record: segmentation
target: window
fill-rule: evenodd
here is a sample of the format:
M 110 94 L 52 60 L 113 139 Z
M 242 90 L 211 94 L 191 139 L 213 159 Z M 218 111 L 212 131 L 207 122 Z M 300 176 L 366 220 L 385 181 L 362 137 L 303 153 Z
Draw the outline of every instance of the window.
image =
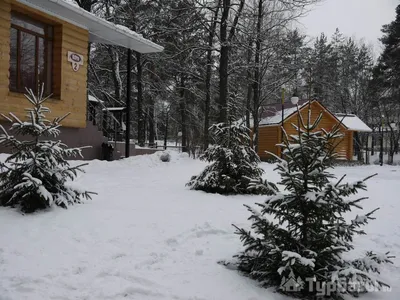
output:
M 10 91 L 25 93 L 25 88 L 31 89 L 36 93 L 40 84 L 44 83 L 46 96 L 52 93 L 52 82 L 51 73 L 52 67 L 53 35 L 53 31 L 52 27 L 17 13 L 12 12 L 11 20 L 10 45 Z

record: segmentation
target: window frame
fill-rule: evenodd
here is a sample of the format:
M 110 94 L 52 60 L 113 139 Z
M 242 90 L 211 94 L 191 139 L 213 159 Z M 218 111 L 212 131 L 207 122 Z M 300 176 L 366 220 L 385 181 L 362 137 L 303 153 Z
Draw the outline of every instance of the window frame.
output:
M 12 17 L 10 21 L 10 32 L 13 28 L 17 33 L 17 39 L 16 46 L 17 50 L 16 69 L 16 88 L 11 86 L 11 79 L 10 77 L 9 90 L 10 92 L 21 93 L 25 93 L 26 91 L 24 86 L 22 86 L 21 67 L 21 33 L 23 32 L 31 35 L 35 37 L 35 82 L 38 83 L 39 77 L 39 67 L 40 55 L 39 50 L 40 46 L 39 38 L 42 38 L 44 42 L 44 73 L 44 78 L 50 82 L 45 82 L 45 84 L 49 85 L 44 88 L 49 92 L 45 94 L 51 94 L 53 91 L 53 77 L 54 45 L 54 27 L 48 23 L 38 20 L 20 12 L 12 10 L 11 12 L 12 16 L 16 16 L 20 20 L 29 23 L 30 20 L 43 26 L 44 35 L 42 34 L 13 23 Z M 49 56 L 49 42 L 51 42 L 51 50 Z M 36 85 L 32 91 L 37 92 L 37 87 Z M 50 69 L 49 66 L 49 61 L 50 63 Z M 10 59 L 11 61 L 11 54 Z M 11 62 L 10 67 L 11 69 Z

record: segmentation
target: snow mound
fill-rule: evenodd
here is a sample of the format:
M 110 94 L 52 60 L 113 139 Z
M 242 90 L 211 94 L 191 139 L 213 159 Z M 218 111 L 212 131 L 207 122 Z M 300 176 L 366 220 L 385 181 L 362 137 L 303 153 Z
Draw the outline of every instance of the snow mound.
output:
M 170 154 L 166 152 L 164 152 L 160 157 L 161 161 L 164 162 L 169 162 L 171 157 L 170 158 Z
M 124 158 L 119 160 L 109 161 L 96 160 L 88 161 L 73 161 L 72 165 L 84 162 L 90 163 L 89 164 L 88 168 L 93 168 L 100 167 L 105 165 L 109 168 L 114 168 L 118 169 L 123 168 L 131 168 L 135 170 L 147 170 L 156 168 L 161 167 L 168 167 L 168 165 L 175 164 L 180 163 L 187 160 L 193 160 L 185 153 L 179 153 L 175 151 L 158 151 L 153 154 L 144 155 L 132 156 L 128 158 Z M 161 161 L 161 156 L 165 153 L 169 154 L 170 160 L 168 164 Z

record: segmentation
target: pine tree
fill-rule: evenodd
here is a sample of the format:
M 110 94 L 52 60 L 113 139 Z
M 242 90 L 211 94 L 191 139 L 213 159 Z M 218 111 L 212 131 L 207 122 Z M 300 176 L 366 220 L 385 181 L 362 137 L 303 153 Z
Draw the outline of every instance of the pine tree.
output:
M 400 51 L 398 41 L 400 37 L 400 5 L 398 5 L 396 9 L 396 19 L 389 24 L 383 26 L 382 31 L 384 36 L 380 39 L 384 47 L 383 52 L 379 58 L 377 67 L 377 71 L 383 76 L 385 80 L 380 84 L 384 84 L 385 87 L 399 86 L 400 78 L 399 72 L 400 66 Z
M 312 76 L 309 80 L 309 84 L 312 88 L 312 97 L 324 101 L 328 101 L 328 94 L 330 82 L 330 72 L 332 71 L 330 67 L 331 61 L 332 48 L 330 44 L 326 35 L 322 33 L 315 41 L 312 55 L 311 64 L 314 70 Z
M 373 79 L 371 83 L 372 89 L 374 93 L 373 97 L 371 110 L 375 111 L 378 117 L 375 122 L 379 124 L 384 123 L 389 130 L 389 140 L 388 163 L 392 165 L 395 152 L 399 150 L 400 138 L 400 131 L 397 129 L 400 123 L 400 105 L 399 101 L 400 89 L 400 49 L 399 45 L 400 33 L 400 4 L 396 9 L 396 16 L 395 20 L 388 24 L 382 27 L 383 37 L 380 39 L 384 47 L 383 51 L 373 72 Z
M 251 214 L 249 219 L 252 223 L 251 231 L 236 227 L 245 248 L 238 256 L 238 268 L 250 277 L 259 281 L 266 286 L 276 286 L 282 293 L 289 292 L 286 285 L 295 282 L 299 284 L 294 287 L 299 296 L 313 296 L 319 293 L 341 300 L 345 294 L 356 295 L 371 288 L 380 289 L 388 285 L 374 277 L 372 273 L 379 273 L 379 264 L 391 262 L 392 257 L 387 254 L 378 255 L 372 252 L 367 252 L 364 258 L 353 260 L 345 258 L 345 254 L 353 249 L 353 237 L 358 234 L 365 234 L 361 227 L 371 220 L 376 209 L 364 215 L 358 215 L 354 220 L 346 221 L 343 215 L 355 208 L 362 209 L 361 202 L 367 198 L 346 199 L 350 196 L 356 195 L 359 190 L 366 190 L 365 182 L 368 178 L 352 183 L 343 183 L 344 176 L 338 180 L 327 170 L 332 167 L 335 156 L 334 149 L 341 137 L 338 127 L 329 132 L 324 130 L 316 130 L 321 119 L 322 114 L 312 123 L 309 116 L 307 123 L 300 116 L 297 127 L 298 135 L 286 136 L 283 146 L 285 160 L 279 158 L 276 169 L 282 178 L 279 184 L 285 186 L 285 193 L 279 191 L 277 187 L 267 182 L 263 186 L 271 194 L 264 203 L 258 203 L 256 208 L 245 205 Z
M 250 142 L 249 132 L 248 128 L 240 124 L 227 125 L 222 123 L 211 126 L 210 131 L 214 133 L 215 139 L 215 144 L 209 147 L 202 156 L 201 159 L 211 163 L 198 176 L 194 176 L 187 185 L 196 190 L 202 190 L 209 193 L 230 194 L 236 194 L 263 193 L 263 187 L 259 188 L 249 189 L 249 184 L 251 180 L 260 180 L 263 170 L 258 166 L 260 160 L 256 152 L 249 146 Z
M 69 204 L 80 203 L 82 198 L 90 199 L 90 192 L 75 187 L 69 182 L 76 178 L 78 172 L 83 172 L 82 168 L 85 164 L 71 167 L 65 157 L 82 157 L 81 150 L 84 148 L 69 148 L 60 141 L 45 140 L 40 137 L 57 137 L 60 132 L 60 122 L 66 118 L 69 114 L 51 121 L 46 119 L 45 114 L 51 111 L 42 104 L 48 99 L 43 97 L 44 85 L 37 96 L 30 89 L 26 97 L 33 107 L 27 110 L 28 121 L 22 121 L 11 112 L 9 117 L 2 115 L 13 124 L 10 129 L 14 134 L 24 137 L 30 136 L 28 140 L 19 141 L 13 135 L 9 135 L 6 129 L 0 125 L 0 130 L 4 133 L 0 134 L 0 143 L 11 148 L 13 153 L 6 159 L 4 163 L 0 163 L 1 170 L 0 177 L 0 205 L 18 207 L 24 212 L 32 212 L 50 207 L 54 204 L 66 208 Z

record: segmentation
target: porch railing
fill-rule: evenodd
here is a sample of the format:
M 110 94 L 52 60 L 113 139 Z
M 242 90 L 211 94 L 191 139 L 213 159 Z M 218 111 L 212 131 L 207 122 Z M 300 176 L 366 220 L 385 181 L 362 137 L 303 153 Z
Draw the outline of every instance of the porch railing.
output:
M 117 118 L 112 111 L 108 108 L 100 101 L 95 103 L 88 101 L 87 117 L 87 121 L 91 121 L 93 125 L 97 126 L 100 131 L 102 131 L 104 137 L 109 141 L 123 141 L 125 132 L 125 125 L 123 121 L 123 116 Z M 124 113 L 121 110 L 120 114 Z

